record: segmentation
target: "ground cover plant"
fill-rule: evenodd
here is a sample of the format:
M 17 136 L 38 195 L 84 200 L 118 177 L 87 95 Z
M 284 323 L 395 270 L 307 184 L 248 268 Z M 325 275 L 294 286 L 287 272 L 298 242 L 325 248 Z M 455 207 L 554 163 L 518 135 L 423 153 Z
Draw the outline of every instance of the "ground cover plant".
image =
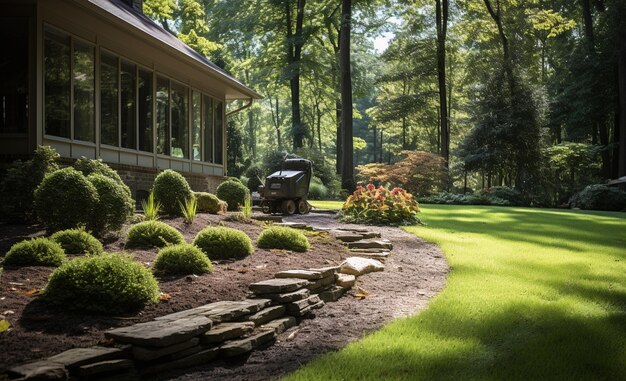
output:
M 311 247 L 307 238 L 301 231 L 287 227 L 271 227 L 264 230 L 259 236 L 257 240 L 257 246 L 261 248 L 270 249 L 282 249 L 302 252 L 306 251 Z
M 244 232 L 228 227 L 207 227 L 198 233 L 193 243 L 201 249 L 211 260 L 228 259 L 232 258 L 237 259 L 242 259 L 254 252 L 251 240 Z
M 156 272 L 166 275 L 177 275 L 200 274 L 211 272 L 213 268 L 211 261 L 208 258 L 199 248 L 191 244 L 179 244 L 175 245 L 171 245 L 161 249 L 158 254 L 154 263 L 154 268 Z
M 184 242 L 184 236 L 176 229 L 163 222 L 157 221 L 143 221 L 131 227 L 128 232 L 127 245 L 129 247 L 163 247 L 169 244 L 179 244 Z
M 326 355 L 286 379 L 291 380 L 364 379 L 371 380 L 559 380 L 626 379 L 626 371 L 622 365 L 626 338 L 623 328 L 626 324 L 626 281 L 626 253 L 623 249 L 626 235 L 626 214 L 516 208 L 433 205 L 422 207 L 422 218 L 427 226 L 404 228 L 441 246 L 452 268 L 446 288 L 425 311 L 414 317 L 400 320 L 336 353 Z
M 4 257 L 2 264 L 4 266 L 60 266 L 66 259 L 65 253 L 60 244 L 48 238 L 40 237 L 24 241 L 14 244 Z
M 83 229 L 66 229 L 68 230 L 59 231 L 50 236 L 50 240 L 57 242 L 62 247 L 66 254 L 83 254 L 98 255 L 103 252 L 103 244 Z
M 376 187 L 371 183 L 364 187 L 359 186 L 353 194 L 348 197 L 341 211 L 341 220 L 345 222 L 354 223 L 390 225 L 408 225 L 418 223 L 420 219 L 416 216 L 419 211 L 419 206 L 413 195 L 400 188 L 395 188 L 391 189 L 382 186 Z
M 108 314 L 129 312 L 138 309 L 146 304 L 157 303 L 160 295 L 157 281 L 148 269 L 127 255 L 115 253 L 113 254 L 105 253 L 98 256 L 82 257 L 67 261 L 50 275 L 49 283 L 43 293 L 44 300 L 67 308 L 89 312 L 96 312 Z
M 170 215 L 181 215 L 181 210 L 180 205 L 184 203 L 194 195 L 187 181 L 180 173 L 169 169 L 160 173 L 155 179 L 153 186 L 153 191 L 156 201 L 161 204 L 161 209 L 163 213 Z

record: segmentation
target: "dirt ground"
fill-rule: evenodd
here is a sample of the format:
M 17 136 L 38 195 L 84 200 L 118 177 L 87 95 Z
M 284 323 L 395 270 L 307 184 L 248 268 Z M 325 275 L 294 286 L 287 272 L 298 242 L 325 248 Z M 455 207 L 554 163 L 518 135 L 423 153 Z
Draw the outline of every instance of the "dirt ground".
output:
M 87 315 L 52 307 L 37 299 L 36 292 L 44 287 L 53 268 L 44 267 L 6 268 L 0 276 L 0 311 L 12 325 L 10 331 L 0 334 L 0 369 L 15 364 L 52 355 L 67 349 L 98 344 L 107 345 L 103 332 L 111 328 L 147 321 L 159 316 L 222 300 L 238 300 L 247 296 L 249 283 L 273 277 L 274 273 L 282 270 L 321 267 L 339 264 L 350 254 L 343 246 L 326 233 L 313 233 L 309 238 L 313 247 L 306 253 L 256 249 L 254 254 L 243 260 L 214 263 L 214 273 L 198 276 L 169 277 L 159 279 L 159 286 L 168 299 L 126 316 Z M 315 319 L 306 319 L 297 326 L 280 335 L 276 345 L 254 352 L 248 357 L 226 362 L 219 361 L 207 366 L 161 375 L 161 379 L 193 380 L 208 379 L 237 380 L 265 380 L 280 377 L 323 353 L 338 349 L 398 317 L 410 315 L 424 308 L 430 298 L 438 293 L 444 286 L 448 267 L 439 248 L 397 228 L 381 227 L 367 227 L 393 242 L 394 249 L 384 272 L 369 274 L 360 278 L 357 285 L 369 294 L 364 300 L 349 295 L 317 311 Z M 189 243 L 204 226 L 222 224 L 242 230 L 255 240 L 263 227 L 262 223 L 246 223 L 226 221 L 220 216 L 200 214 L 191 226 L 184 225 L 181 218 L 165 221 L 182 231 Z M 22 226 L 0 225 L 0 253 L 4 254 L 12 244 L 25 238 L 45 234 L 36 226 Z M 315 226 L 333 227 L 341 226 L 329 215 L 310 214 L 305 216 L 290 216 L 289 220 L 306 222 Z M 129 251 L 136 260 L 150 267 L 156 256 L 157 249 Z M 106 241 L 105 250 L 115 252 L 124 251 L 125 233 Z

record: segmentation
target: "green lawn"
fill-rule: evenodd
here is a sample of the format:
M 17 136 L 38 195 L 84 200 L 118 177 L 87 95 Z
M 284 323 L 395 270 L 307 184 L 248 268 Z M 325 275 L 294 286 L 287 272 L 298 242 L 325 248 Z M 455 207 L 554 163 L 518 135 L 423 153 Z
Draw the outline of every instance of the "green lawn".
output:
M 288 377 L 294 380 L 626 380 L 626 214 L 517 208 L 422 205 L 421 219 L 429 226 L 406 228 L 409 232 L 441 246 L 452 269 L 445 290 L 419 315 L 397 321 L 338 352 L 326 355 Z

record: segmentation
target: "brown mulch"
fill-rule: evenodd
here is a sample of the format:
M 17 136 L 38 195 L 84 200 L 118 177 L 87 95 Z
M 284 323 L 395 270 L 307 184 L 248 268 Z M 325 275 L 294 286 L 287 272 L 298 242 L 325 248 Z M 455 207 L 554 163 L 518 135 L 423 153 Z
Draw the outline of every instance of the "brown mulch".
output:
M 172 297 L 127 316 L 113 316 L 89 315 L 53 308 L 39 300 L 32 292 L 44 288 L 48 277 L 53 268 L 31 267 L 4 270 L 0 277 L 0 314 L 4 314 L 11 324 L 11 330 L 0 334 L 0 369 L 15 364 L 52 355 L 67 349 L 105 343 L 103 332 L 113 327 L 125 326 L 151 320 L 155 317 L 221 300 L 239 300 L 247 295 L 249 283 L 270 278 L 280 270 L 322 267 L 338 264 L 350 254 L 343 246 L 326 233 L 313 233 L 309 237 L 313 248 L 306 253 L 294 253 L 285 251 L 256 249 L 253 255 L 241 261 L 215 263 L 213 273 L 201 276 L 171 277 L 158 279 L 161 291 Z M 393 255 L 387 260 L 385 272 L 369 274 L 359 278 L 358 285 L 368 296 L 364 298 L 355 298 L 356 291 L 334 303 L 330 303 L 316 313 L 315 319 L 305 319 L 297 326 L 280 335 L 276 344 L 265 349 L 253 352 L 250 356 L 226 362 L 218 361 L 207 366 L 160 375 L 161 379 L 198 380 L 202 379 L 245 380 L 263 380 L 276 378 L 296 369 L 303 364 L 324 353 L 338 349 L 387 323 L 394 318 L 410 315 L 424 308 L 430 298 L 438 293 L 444 286 L 448 267 L 439 248 L 397 228 L 383 227 L 368 227 L 394 242 Z M 166 221 L 183 232 L 188 243 L 204 226 L 222 224 L 245 231 L 255 241 L 264 224 L 225 221 L 222 216 L 200 214 L 191 226 L 186 226 L 180 218 Z M 11 244 L 27 237 L 44 234 L 37 226 L 20 226 L 0 225 L 0 253 L 5 253 Z M 340 226 L 331 216 L 311 214 L 304 216 L 293 216 L 290 220 L 307 222 L 315 226 L 333 227 Z M 131 250 L 136 260 L 150 266 L 158 252 L 154 250 Z M 110 239 L 105 246 L 106 251 L 124 251 L 124 232 L 118 238 Z

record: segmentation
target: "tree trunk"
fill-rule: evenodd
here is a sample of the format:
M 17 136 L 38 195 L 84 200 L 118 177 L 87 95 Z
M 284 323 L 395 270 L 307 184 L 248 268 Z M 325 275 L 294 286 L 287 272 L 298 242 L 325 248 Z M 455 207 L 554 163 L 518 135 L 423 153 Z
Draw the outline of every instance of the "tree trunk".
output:
M 383 161 L 383 130 L 381 130 L 380 133 L 380 150 L 379 163 L 382 163 Z
M 436 0 L 437 57 L 440 117 L 441 144 L 440 149 L 441 154 L 445 161 L 446 170 L 449 166 L 449 150 L 450 144 L 446 86 L 446 58 L 445 43 L 447 31 L 448 13 L 448 0 Z
M 248 110 L 248 116 L 249 138 L 250 150 L 252 158 L 252 159 L 256 159 L 257 157 L 256 133 L 256 127 L 254 121 L 254 114 L 252 109 Z
M 342 142 L 342 125 L 341 100 L 337 99 L 336 102 L 336 145 L 336 173 L 341 175 L 342 169 L 342 159 L 343 155 Z
M 507 76 L 508 83 L 512 93 L 514 93 L 515 84 L 515 80 L 513 74 L 513 63 L 510 54 L 508 39 L 504 31 L 502 22 L 500 4 L 500 0 L 496 0 L 496 8 L 494 9 L 491 4 L 490 0 L 483 0 L 485 4 L 490 15 L 496 24 L 501 42 L 503 53 L 503 63 L 505 72 Z
M 342 188 L 351 193 L 355 190 L 353 159 L 353 152 L 352 97 L 351 67 L 350 56 L 350 29 L 351 31 L 352 0 L 342 0 L 342 8 L 340 42 L 340 70 L 341 78 L 342 142 L 343 155 L 342 156 Z
M 620 35 L 620 47 L 618 61 L 618 85 L 619 89 L 618 93 L 619 101 L 619 154 L 618 177 L 626 176 L 626 32 L 622 32 Z
M 591 52 L 595 51 L 595 45 L 593 27 L 593 22 L 590 4 L 590 0 L 582 0 L 582 6 L 584 25 L 585 35 L 587 40 L 589 51 Z
M 287 32 L 288 67 L 290 71 L 290 84 L 291 96 L 293 149 L 301 148 L 303 144 L 305 132 L 302 124 L 300 108 L 300 90 L 301 54 L 304 41 L 302 33 L 303 29 L 304 8 L 307 0 L 298 0 L 297 4 L 295 33 L 293 30 L 293 26 L 290 1 L 285 1 Z
M 377 129 L 375 124 L 373 124 L 373 147 L 372 151 L 373 153 L 372 162 L 376 162 L 377 156 Z

